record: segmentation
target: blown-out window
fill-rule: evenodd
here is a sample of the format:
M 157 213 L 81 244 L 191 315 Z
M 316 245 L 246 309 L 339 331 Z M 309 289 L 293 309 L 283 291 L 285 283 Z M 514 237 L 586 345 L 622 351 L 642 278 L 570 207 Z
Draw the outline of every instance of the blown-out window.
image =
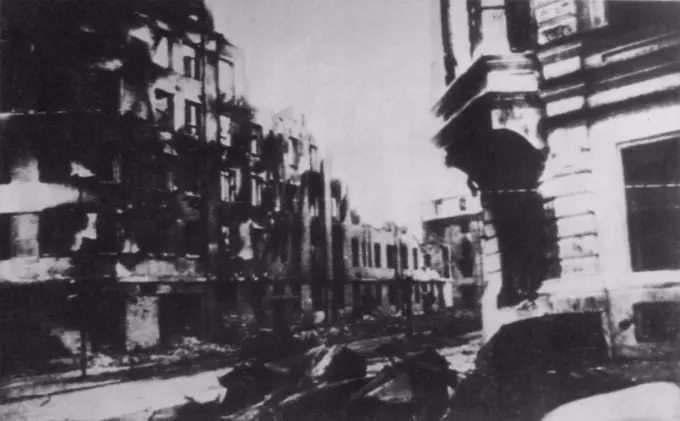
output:
M 376 268 L 378 268 L 382 267 L 381 254 L 381 245 L 377 243 L 375 244 L 374 245 L 374 263 Z
M 356 238 L 352 238 L 351 242 L 352 264 L 355 268 L 360 266 L 359 255 L 359 240 Z
M 680 137 L 675 139 L 639 144 L 622 149 L 622 154 L 631 259 L 633 271 L 643 271 L 680 269 Z
M 156 123 L 159 128 L 163 130 L 172 130 L 174 125 L 174 95 L 159 89 L 155 91 L 154 109 L 155 108 Z
M 388 245 L 387 248 L 387 268 L 392 269 L 396 268 L 397 249 L 395 245 Z
M 407 269 L 409 268 L 408 249 L 405 245 L 401 245 L 400 248 L 400 258 L 402 262 L 402 267 L 403 269 Z
M 184 45 L 184 55 L 183 60 L 184 72 L 184 76 L 195 79 L 200 80 L 201 76 L 201 63 L 197 48 L 191 45 Z

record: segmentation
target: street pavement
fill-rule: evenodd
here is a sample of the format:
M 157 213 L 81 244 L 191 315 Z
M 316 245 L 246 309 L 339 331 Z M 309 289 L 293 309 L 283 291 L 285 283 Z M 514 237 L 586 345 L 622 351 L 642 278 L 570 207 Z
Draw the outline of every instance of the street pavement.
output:
M 218 377 L 227 373 L 230 368 L 205 372 L 198 374 L 168 379 L 152 379 L 122 383 L 91 389 L 56 395 L 46 398 L 28 400 L 0 406 L 0 421 L 99 421 L 117 419 L 128 414 L 146 414 L 145 420 L 155 411 L 185 403 L 187 396 L 199 402 L 213 401 L 224 390 L 217 382 Z
M 4 405 L 0 405 L 0 421 L 146 421 L 153 413 L 182 405 L 190 398 L 200 403 L 213 401 L 226 390 L 218 384 L 217 378 L 229 372 L 230 368 L 207 371 L 197 374 L 166 379 L 160 378 L 112 384 L 92 389 L 74 391 L 45 398 L 32 399 Z M 460 346 L 440 348 L 439 352 L 450 362 L 451 368 L 463 373 L 474 368 L 474 358 L 481 344 L 481 335 L 474 333 Z M 375 373 L 383 367 L 386 361 L 381 359 L 372 359 L 369 369 L 369 373 Z M 386 338 L 362 341 L 364 346 L 376 347 L 379 342 L 384 342 Z

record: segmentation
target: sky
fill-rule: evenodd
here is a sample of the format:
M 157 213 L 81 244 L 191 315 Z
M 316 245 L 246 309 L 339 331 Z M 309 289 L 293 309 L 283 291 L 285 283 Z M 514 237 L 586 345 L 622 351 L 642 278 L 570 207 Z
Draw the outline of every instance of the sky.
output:
M 364 221 L 378 225 L 393 220 L 419 232 L 421 203 L 425 200 L 467 193 L 461 173 L 444 167 L 444 152 L 435 148 L 430 141 L 439 125 L 430 112 L 433 103 L 431 69 L 432 55 L 431 2 L 424 0 L 210 0 L 209 4 L 213 10 L 218 31 L 244 50 L 248 83 L 248 95 L 254 105 L 279 110 L 292 105 L 297 112 L 305 114 L 309 127 L 326 155 L 332 155 L 332 173 L 349 185 L 351 206 L 357 209 Z

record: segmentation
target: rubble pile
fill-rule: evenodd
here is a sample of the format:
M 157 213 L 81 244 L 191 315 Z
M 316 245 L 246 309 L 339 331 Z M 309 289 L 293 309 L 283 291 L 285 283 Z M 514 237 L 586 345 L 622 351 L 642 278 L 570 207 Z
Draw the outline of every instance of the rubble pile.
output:
M 601 367 L 608 362 L 603 336 L 593 329 L 586 328 L 589 322 L 580 315 L 552 315 L 522 321 L 506 325 L 483 346 L 477 355 L 474 369 L 462 377 L 450 403 L 450 412 L 445 420 L 450 421 L 465 419 L 538 421 L 550 411 L 565 403 L 586 397 L 624 389 L 634 384 L 627 379 L 611 375 Z
M 128 354 L 109 352 L 92 353 L 88 359 L 88 372 L 93 373 L 113 369 L 144 365 L 155 365 L 159 366 L 190 362 L 211 357 L 225 357 L 234 354 L 240 349 L 236 346 L 216 344 L 202 341 L 194 337 L 177 337 L 172 341 L 170 346 L 166 349 L 155 351 L 135 352 Z
M 375 375 L 368 375 L 368 359 L 344 345 L 321 345 L 296 356 L 274 362 L 244 364 L 218 380 L 228 390 L 221 407 L 226 416 L 220 419 L 237 421 L 292 420 L 322 419 L 329 420 L 427 420 L 440 418 L 446 411 L 448 396 L 448 387 L 457 383 L 457 375 L 449 369 L 447 361 L 431 348 L 414 353 L 403 352 L 406 347 L 393 346 L 382 348 L 391 362 Z

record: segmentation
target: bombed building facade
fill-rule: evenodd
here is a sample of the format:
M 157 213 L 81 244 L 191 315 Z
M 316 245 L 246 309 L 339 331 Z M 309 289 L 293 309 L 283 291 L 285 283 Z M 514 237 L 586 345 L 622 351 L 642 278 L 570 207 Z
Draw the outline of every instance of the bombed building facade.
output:
M 205 9 L 166 12 L 151 2 L 140 4 L 139 11 L 110 11 L 103 22 L 97 13 L 80 10 L 71 2 L 63 2 L 57 7 L 26 15 L 26 9 L 12 2 L 3 2 L 2 55 L 14 58 L 2 61 L 2 150 L 3 188 L 2 230 L 3 252 L 0 271 L 3 287 L 3 309 L 18 308 L 38 314 L 46 321 L 29 325 L 58 325 L 64 332 L 81 332 L 91 348 L 129 348 L 154 346 L 189 328 L 199 335 L 214 335 L 218 301 L 215 281 L 220 277 L 222 203 L 226 198 L 220 184 L 222 170 L 242 165 L 236 159 L 259 134 L 251 130 L 251 108 L 242 101 L 243 74 L 241 52 L 213 29 Z M 4 327 L 18 329 L 10 323 Z
M 486 288 L 483 300 L 483 320 L 486 336 L 491 336 L 500 326 L 524 318 L 550 314 L 586 314 L 601 328 L 614 356 L 642 358 L 672 354 L 677 336 L 677 313 L 680 306 L 678 204 L 678 149 L 679 123 L 672 117 L 678 111 L 678 86 L 679 6 L 677 2 L 613 1 L 531 1 L 473 0 L 465 2 L 445 1 L 432 2 L 439 20 L 437 60 L 443 92 L 434 109 L 444 124 L 433 141 L 446 152 L 447 165 L 461 169 L 469 176 L 469 187 L 482 198 L 485 231 L 483 265 Z M 455 25 L 452 16 L 467 16 L 467 26 Z
M 439 278 L 452 284 L 455 295 L 466 308 L 476 308 L 483 285 L 482 248 L 481 244 L 483 233 L 482 210 L 479 198 L 468 195 L 461 195 L 424 202 L 421 207 L 423 230 L 423 242 L 421 247 L 424 255 L 424 265 L 437 272 Z

